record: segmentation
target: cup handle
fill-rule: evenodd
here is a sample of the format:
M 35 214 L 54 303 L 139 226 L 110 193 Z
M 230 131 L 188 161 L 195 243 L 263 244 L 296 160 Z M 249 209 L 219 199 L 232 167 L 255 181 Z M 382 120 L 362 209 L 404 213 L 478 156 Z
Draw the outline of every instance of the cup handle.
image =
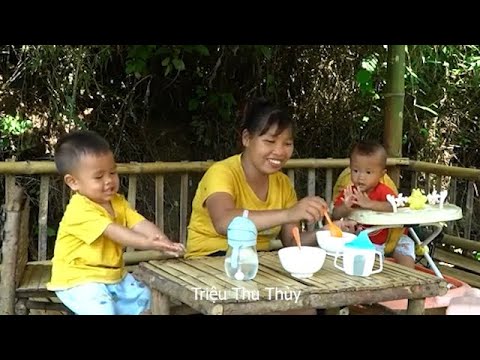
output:
M 334 266 L 339 269 L 345 272 L 344 267 L 339 267 L 341 266 L 337 265 L 337 259 L 342 256 L 343 258 L 344 254 L 342 253 L 340 253 L 336 252 L 335 255 L 334 262 Z
M 379 262 L 380 266 L 379 269 L 375 270 L 372 271 L 371 274 L 375 274 L 381 272 L 383 269 L 383 256 L 381 252 L 377 251 L 375 251 L 376 256 L 378 253 L 379 257 Z

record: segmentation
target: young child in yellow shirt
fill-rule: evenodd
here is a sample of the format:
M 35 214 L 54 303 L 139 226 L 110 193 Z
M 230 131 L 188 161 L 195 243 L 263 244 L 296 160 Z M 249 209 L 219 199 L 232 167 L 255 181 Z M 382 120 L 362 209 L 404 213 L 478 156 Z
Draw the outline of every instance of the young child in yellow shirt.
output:
M 93 131 L 78 131 L 69 134 L 59 140 L 56 146 L 55 155 L 56 168 L 74 194 L 70 200 L 59 226 L 52 263 L 52 277 L 46 288 L 55 292 L 59 299 L 76 314 L 101 314 L 105 315 L 138 314 L 148 312 L 150 305 L 150 290 L 124 270 L 123 251 L 126 246 L 141 249 L 157 250 L 178 256 L 184 253 L 183 245 L 172 241 L 155 225 L 132 208 L 123 196 L 117 193 L 119 189 L 119 178 L 113 154 L 106 140 Z

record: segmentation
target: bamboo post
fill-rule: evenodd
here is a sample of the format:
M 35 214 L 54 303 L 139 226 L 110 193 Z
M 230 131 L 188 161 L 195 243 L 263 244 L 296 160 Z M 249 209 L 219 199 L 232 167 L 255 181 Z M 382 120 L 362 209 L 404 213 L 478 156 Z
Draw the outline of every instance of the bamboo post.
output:
M 41 176 L 40 187 L 39 211 L 38 220 L 38 225 L 39 229 L 38 234 L 38 260 L 46 260 L 47 256 L 47 230 L 48 208 L 49 186 L 50 179 L 48 175 Z
M 7 189 L 9 194 L 6 206 L 5 239 L 2 248 L 3 260 L 0 284 L 0 315 L 13 315 L 15 311 L 16 269 L 18 246 L 20 233 L 21 213 L 25 200 L 24 189 L 14 184 Z
M 457 179 L 453 177 L 452 177 L 450 181 L 450 185 L 448 194 L 448 198 L 450 203 L 456 205 L 456 199 L 457 183 Z M 449 233 L 453 233 L 455 222 L 451 221 L 447 223 L 447 228 Z
M 136 209 L 136 202 L 137 182 L 137 176 L 135 175 L 131 175 L 129 176 L 128 189 L 128 201 L 132 209 Z M 126 251 L 129 252 L 134 251 L 136 250 L 132 247 L 127 247 Z
M 404 95 L 405 53 L 405 45 L 389 45 L 388 50 L 387 77 L 388 75 L 385 97 L 385 114 L 384 137 L 384 142 L 388 156 L 397 157 L 401 157 L 402 151 L 403 123 Z M 397 167 L 390 169 L 390 175 L 398 189 L 400 177 L 400 169 Z
M 470 181 L 468 182 L 467 195 L 465 207 L 466 207 L 465 215 L 465 219 L 464 236 L 466 239 L 470 239 L 471 235 L 472 219 L 473 212 L 474 194 L 474 182 Z
M 326 172 L 326 178 L 325 195 L 325 199 L 329 207 L 329 211 L 332 211 L 333 207 L 333 198 L 332 200 L 333 192 L 333 170 L 331 169 L 327 169 Z
M 308 185 L 307 189 L 308 193 L 308 196 L 314 196 L 316 191 L 316 184 L 315 173 L 315 169 L 308 169 Z M 315 224 L 308 224 L 307 227 L 308 230 L 311 231 L 314 229 Z
M 180 212 L 179 236 L 179 240 L 182 244 L 186 245 L 187 235 L 187 227 L 188 197 L 188 173 L 186 173 L 181 175 L 180 192 L 180 209 L 179 214 Z
M 292 185 L 293 185 L 294 188 L 295 186 L 295 170 L 293 169 L 288 169 L 287 173 Z
M 442 176 L 437 174 L 436 181 L 436 189 L 438 193 L 441 191 L 442 191 Z
M 155 178 L 155 205 L 156 225 L 164 232 L 164 175 L 157 175 Z
M 425 191 L 426 193 L 430 193 L 431 189 L 431 174 L 429 173 L 425 173 Z
M 412 173 L 411 182 L 411 189 L 413 189 L 417 188 L 417 172 L 413 171 Z

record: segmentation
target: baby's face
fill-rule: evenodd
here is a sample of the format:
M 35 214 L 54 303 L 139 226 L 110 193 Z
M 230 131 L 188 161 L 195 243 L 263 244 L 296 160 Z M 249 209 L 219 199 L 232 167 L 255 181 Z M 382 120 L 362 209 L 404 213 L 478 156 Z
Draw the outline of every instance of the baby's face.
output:
M 72 174 L 73 180 L 70 186 L 73 190 L 87 197 L 91 200 L 99 204 L 103 205 L 108 203 L 118 191 L 119 187 L 119 179 L 113 154 L 111 152 L 99 155 L 89 154 L 82 156 L 77 167 Z
M 378 184 L 381 177 L 385 174 L 386 170 L 383 163 L 383 160 L 380 154 L 364 155 L 358 154 L 354 154 L 351 159 L 350 163 L 351 171 L 351 180 L 358 190 L 368 193 L 370 191 Z

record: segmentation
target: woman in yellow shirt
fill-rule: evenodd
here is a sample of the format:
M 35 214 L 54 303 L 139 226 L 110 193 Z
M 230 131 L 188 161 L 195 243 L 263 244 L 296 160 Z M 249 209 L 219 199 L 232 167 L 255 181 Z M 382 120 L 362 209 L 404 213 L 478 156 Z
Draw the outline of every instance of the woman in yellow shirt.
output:
M 324 211 L 327 207 L 325 200 L 317 196 L 309 196 L 298 201 L 295 191 L 288 177 L 280 171 L 292 155 L 294 146 L 292 118 L 283 110 L 264 99 L 257 99 L 246 105 L 241 131 L 241 138 L 244 148 L 243 152 L 216 163 L 207 170 L 199 184 L 192 205 L 192 213 L 189 225 L 186 253 L 187 258 L 209 255 L 223 254 L 227 249 L 226 233 L 228 224 L 235 216 L 241 216 L 244 210 L 249 210 L 249 217 L 255 224 L 258 230 L 257 249 L 261 251 L 269 250 L 270 240 L 281 239 L 283 246 L 290 246 L 294 244 L 292 228 L 304 220 L 310 223 L 314 223 L 322 219 Z M 316 246 L 315 232 L 302 232 L 301 237 L 302 244 Z M 353 223 L 341 222 L 345 230 L 352 229 Z

